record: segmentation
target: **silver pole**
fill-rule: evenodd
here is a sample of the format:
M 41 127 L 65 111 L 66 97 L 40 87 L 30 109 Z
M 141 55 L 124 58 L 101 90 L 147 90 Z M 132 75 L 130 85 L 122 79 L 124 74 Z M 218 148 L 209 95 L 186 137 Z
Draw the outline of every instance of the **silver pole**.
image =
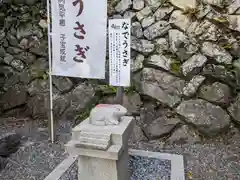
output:
M 49 1 L 51 0 L 47 0 L 47 12 L 48 32 L 48 45 L 49 61 L 49 80 L 50 94 L 49 92 L 50 98 L 50 120 L 49 127 L 50 139 L 53 144 L 55 140 L 55 131 L 53 115 L 53 96 L 52 89 L 53 91 L 52 84 L 52 58 L 51 54 L 52 49 L 51 42 L 51 26 L 50 9 L 50 5 Z

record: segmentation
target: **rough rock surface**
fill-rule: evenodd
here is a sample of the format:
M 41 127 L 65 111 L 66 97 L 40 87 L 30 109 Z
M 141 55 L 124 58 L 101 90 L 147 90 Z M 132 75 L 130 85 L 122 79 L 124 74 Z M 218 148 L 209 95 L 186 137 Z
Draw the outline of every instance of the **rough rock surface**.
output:
M 224 105 L 228 105 L 231 99 L 231 92 L 230 88 L 226 85 L 218 82 L 216 82 L 211 85 L 204 85 L 200 88 L 199 97 L 200 97 L 206 100 L 214 103 L 218 103 Z
M 184 85 L 184 80 L 181 80 L 181 79 L 169 74 L 159 70 L 157 70 L 150 68 L 144 68 L 140 74 L 139 72 L 139 75 L 135 77 L 135 84 L 139 92 L 144 95 L 147 95 L 155 99 L 156 99 L 164 104 L 166 104 L 171 107 L 172 107 L 177 103 L 180 101 L 180 96 L 182 92 Z
M 174 133 L 168 138 L 167 143 L 168 144 L 178 145 L 187 144 L 193 144 L 198 143 L 200 142 L 200 138 L 192 131 L 191 131 L 187 125 L 183 125 L 183 126 L 174 131 Z
M 206 78 L 206 77 L 199 75 L 197 75 L 193 77 L 187 84 L 183 89 L 183 95 L 188 96 L 186 97 L 190 97 L 192 96 L 196 93 L 198 89 L 204 81 Z
M 131 33 L 132 35 L 138 38 L 142 38 L 143 36 L 143 32 L 141 24 L 139 22 L 135 22 L 132 24 Z
M 144 39 L 140 39 L 132 38 L 132 42 L 131 47 L 132 49 L 143 54 L 148 54 L 153 52 L 155 48 L 155 45 L 150 41 Z
M 188 29 L 187 28 L 191 25 L 192 22 L 191 19 L 184 15 L 183 14 L 180 10 L 175 10 L 172 14 L 169 21 L 170 23 L 184 31 Z
M 164 36 L 168 32 L 171 27 L 169 23 L 166 21 L 159 21 L 157 22 L 151 26 L 149 27 L 145 30 L 144 31 L 144 35 L 148 40 L 152 40 L 158 37 Z
M 169 37 L 170 50 L 174 53 L 176 53 L 180 60 L 183 61 L 191 57 L 191 55 L 197 52 L 198 48 L 196 44 L 194 43 L 193 38 L 191 42 L 190 39 L 186 36 L 181 31 L 177 30 L 173 29 L 175 30 L 170 30 L 168 31 Z
M 173 5 L 178 7 L 179 8 L 184 9 L 188 7 L 191 8 L 196 8 L 197 2 L 196 0 L 170 0 L 170 1 Z
M 136 58 L 134 58 L 131 62 L 131 71 L 134 72 L 135 72 L 143 68 L 143 62 L 145 58 L 143 55 L 139 54 L 138 54 Z
M 230 125 L 230 118 L 228 114 L 220 107 L 212 104 L 204 100 L 198 99 L 194 100 L 190 100 L 182 102 L 177 108 L 176 111 L 185 118 L 185 120 L 193 125 L 202 133 L 207 136 L 213 136 L 227 129 Z
M 240 106 L 240 96 L 239 93 L 236 99 L 230 106 L 228 109 L 228 110 L 230 114 L 236 122 L 240 124 L 240 108 L 239 110 Z
M 180 121 L 179 119 L 175 118 L 170 118 L 170 119 L 166 117 L 159 117 L 159 118 L 155 120 L 151 123 L 147 125 L 147 123 L 143 129 L 147 137 L 151 140 L 158 139 L 169 134 L 170 133 L 179 125 Z
M 207 56 L 212 58 L 218 62 L 218 63 L 231 64 L 232 62 L 232 57 L 226 50 L 219 46 L 210 42 L 204 42 L 201 49 L 202 53 Z
M 207 62 L 207 58 L 204 56 L 200 54 L 195 54 L 197 55 L 194 55 L 188 60 L 183 63 L 181 67 L 182 69 L 182 73 L 186 76 L 190 74 L 193 75 L 191 74 L 196 74 L 200 72 L 200 71 L 203 67 L 206 62 Z
M 146 61 L 146 65 L 150 65 L 159 67 L 166 70 L 170 70 L 171 68 L 172 60 L 168 58 L 163 55 L 153 55 Z

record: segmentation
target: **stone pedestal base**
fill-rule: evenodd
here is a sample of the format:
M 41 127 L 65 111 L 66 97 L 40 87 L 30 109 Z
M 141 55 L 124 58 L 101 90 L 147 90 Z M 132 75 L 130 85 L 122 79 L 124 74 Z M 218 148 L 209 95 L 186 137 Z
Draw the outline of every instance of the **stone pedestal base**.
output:
M 118 160 L 106 159 L 92 157 L 84 156 L 79 156 L 78 167 L 79 167 L 78 172 L 78 179 L 81 180 L 83 179 L 88 180 L 129 180 L 128 165 L 128 151 L 125 151 L 119 158 Z
M 78 155 L 79 159 L 78 164 L 78 179 L 81 180 L 129 180 L 128 161 L 129 161 L 128 154 L 128 141 L 132 132 L 133 126 L 133 117 L 122 117 L 120 124 L 115 126 L 98 126 L 90 124 L 88 119 L 86 120 L 76 127 L 73 130 L 72 134 L 73 138 L 66 146 L 68 153 L 72 155 Z

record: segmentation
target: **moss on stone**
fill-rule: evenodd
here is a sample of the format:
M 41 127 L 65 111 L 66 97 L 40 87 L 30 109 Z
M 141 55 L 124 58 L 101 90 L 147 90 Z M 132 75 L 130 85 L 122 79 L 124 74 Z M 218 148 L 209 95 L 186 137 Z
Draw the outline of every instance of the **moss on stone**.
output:
M 181 62 L 175 59 L 174 59 L 171 64 L 171 70 L 173 73 L 180 74 L 181 72 Z

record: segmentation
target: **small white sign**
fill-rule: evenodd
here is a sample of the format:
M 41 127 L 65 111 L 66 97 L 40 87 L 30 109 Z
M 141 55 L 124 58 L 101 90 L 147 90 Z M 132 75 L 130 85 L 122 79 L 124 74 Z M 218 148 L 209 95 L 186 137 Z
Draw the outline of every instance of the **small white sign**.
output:
M 105 79 L 106 46 L 107 24 L 107 0 L 51 0 L 52 26 L 52 74 L 54 75 L 84 78 Z
M 110 81 L 110 85 L 115 86 L 121 86 L 125 87 L 130 86 L 130 67 L 131 61 L 130 63 L 131 58 L 130 53 L 130 35 L 131 23 L 130 19 L 111 19 L 113 20 L 109 20 L 109 69 Z

